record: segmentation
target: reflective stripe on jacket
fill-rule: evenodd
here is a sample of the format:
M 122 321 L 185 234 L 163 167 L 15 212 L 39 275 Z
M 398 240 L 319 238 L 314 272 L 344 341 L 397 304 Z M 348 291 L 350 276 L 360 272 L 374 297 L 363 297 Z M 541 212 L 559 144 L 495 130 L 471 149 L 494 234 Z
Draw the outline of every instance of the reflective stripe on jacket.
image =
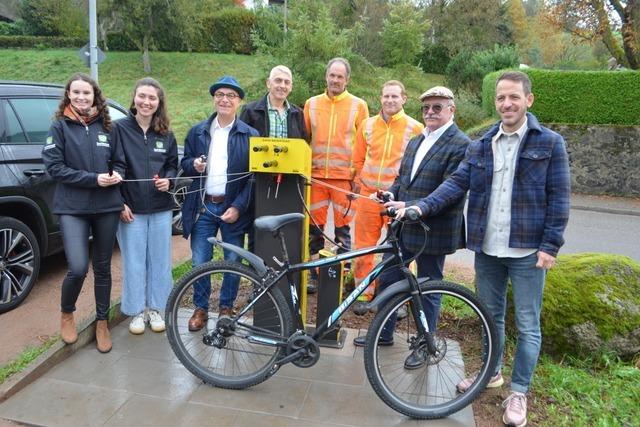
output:
M 312 176 L 316 178 L 343 179 L 352 180 L 354 173 L 351 161 L 353 147 L 357 126 L 360 122 L 368 117 L 368 107 L 365 101 L 352 95 L 347 91 L 330 99 L 326 93 L 312 97 L 305 102 L 304 115 L 307 132 L 311 137 L 312 155 Z
M 365 190 L 364 194 L 368 194 L 379 189 L 387 190 L 393 183 L 398 174 L 401 160 L 408 142 L 413 137 L 420 134 L 425 129 L 423 125 L 406 114 L 402 110 L 391 117 L 388 124 L 380 114 L 363 121 L 358 128 L 353 153 L 353 164 L 355 171 L 355 178 L 356 184 L 362 187 L 361 192 Z

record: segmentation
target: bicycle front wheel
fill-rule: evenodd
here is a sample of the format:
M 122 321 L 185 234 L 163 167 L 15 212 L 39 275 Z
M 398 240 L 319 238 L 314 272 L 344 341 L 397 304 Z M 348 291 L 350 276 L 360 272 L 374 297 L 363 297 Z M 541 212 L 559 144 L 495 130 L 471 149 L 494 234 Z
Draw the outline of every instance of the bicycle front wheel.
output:
M 433 301 L 440 299 L 440 308 L 437 316 L 431 315 L 437 320 L 435 332 L 431 334 L 434 351 L 429 351 L 426 337 L 420 336 L 410 305 L 412 298 L 408 292 L 391 298 L 380 310 L 372 322 L 367 335 L 367 343 L 364 354 L 367 376 L 377 395 L 394 410 L 414 418 L 425 419 L 443 418 L 459 410 L 471 403 L 487 384 L 497 363 L 497 336 L 494 323 L 484 306 L 472 292 L 462 286 L 442 281 L 432 281 L 422 287 L 422 294 Z M 408 315 L 396 323 L 392 345 L 378 346 L 380 339 L 389 340 L 389 321 L 397 318 L 400 310 L 408 310 Z M 466 383 L 466 391 L 460 393 L 456 386 L 466 378 L 471 378 Z
M 223 261 L 213 261 L 196 267 L 180 279 L 174 287 L 169 297 L 166 308 L 167 336 L 174 353 L 188 370 L 203 381 L 222 388 L 241 389 L 257 384 L 265 380 L 277 370 L 277 361 L 283 355 L 284 347 L 276 344 L 289 336 L 292 323 L 291 313 L 284 297 L 278 288 L 272 287 L 243 315 L 238 315 L 259 293 L 262 288 L 260 279 L 254 271 L 243 264 Z M 206 319 L 202 328 L 196 331 L 188 322 L 195 310 L 206 306 Z M 220 293 L 228 299 L 238 287 L 232 313 L 220 313 Z M 206 292 L 205 282 L 211 282 L 211 292 Z

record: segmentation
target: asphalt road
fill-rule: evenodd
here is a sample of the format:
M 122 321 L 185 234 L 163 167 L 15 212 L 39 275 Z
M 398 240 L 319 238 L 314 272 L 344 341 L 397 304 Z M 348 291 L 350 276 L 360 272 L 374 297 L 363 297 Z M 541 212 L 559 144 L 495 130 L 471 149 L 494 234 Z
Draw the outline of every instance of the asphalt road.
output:
M 565 232 L 565 244 L 561 249 L 560 254 L 587 252 L 599 252 L 626 255 L 640 263 L 640 216 L 634 215 L 616 214 L 590 211 L 578 209 L 571 209 L 568 227 Z M 470 265 L 473 265 L 473 252 L 466 250 L 460 250 L 446 258 Z

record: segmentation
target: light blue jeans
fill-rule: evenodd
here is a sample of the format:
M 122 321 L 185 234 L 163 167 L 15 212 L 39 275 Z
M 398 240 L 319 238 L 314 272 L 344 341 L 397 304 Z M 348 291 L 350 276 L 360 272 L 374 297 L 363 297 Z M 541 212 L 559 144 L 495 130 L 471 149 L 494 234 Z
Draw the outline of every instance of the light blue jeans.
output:
M 528 391 L 537 362 L 541 346 L 540 315 L 542 304 L 542 298 L 546 274 L 546 270 L 536 267 L 537 253 L 521 258 L 500 258 L 476 252 L 475 257 L 476 287 L 477 292 L 480 298 L 486 305 L 492 315 L 498 330 L 498 345 L 497 349 L 500 355 L 500 361 L 496 373 L 501 369 L 505 338 L 505 320 L 507 287 L 509 278 L 512 286 L 516 325 L 518 332 L 516 351 L 512 373 L 511 390 L 524 393 Z
M 171 227 L 172 211 L 164 211 L 151 214 L 134 214 L 134 220 L 130 223 L 120 222 L 117 234 L 118 243 L 121 251 L 123 268 L 123 281 L 121 305 L 121 311 L 125 314 L 131 316 L 139 314 L 146 308 L 157 310 L 163 312 L 170 292 L 172 288 Z
M 211 261 L 213 254 L 213 245 L 206 239 L 216 236 L 219 230 L 223 241 L 240 247 L 244 247 L 244 237 L 245 231 L 236 224 L 229 224 L 224 222 L 219 218 L 224 212 L 223 204 L 205 201 L 205 209 L 200 215 L 192 230 L 191 237 L 192 265 L 196 266 Z M 221 285 L 219 303 L 219 308 L 232 308 L 237 295 L 240 276 L 225 274 Z M 208 310 L 211 291 L 211 277 L 207 275 L 197 281 L 194 286 L 194 305 L 198 308 Z M 224 259 L 228 261 L 238 261 L 240 257 L 231 251 L 223 250 Z

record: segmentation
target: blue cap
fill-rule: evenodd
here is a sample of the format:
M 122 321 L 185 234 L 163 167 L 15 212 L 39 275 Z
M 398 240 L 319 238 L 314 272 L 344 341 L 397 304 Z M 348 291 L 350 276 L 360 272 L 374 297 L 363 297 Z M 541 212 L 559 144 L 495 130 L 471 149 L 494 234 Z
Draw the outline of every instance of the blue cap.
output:
M 221 88 L 229 88 L 235 90 L 238 94 L 241 99 L 243 99 L 245 95 L 244 90 L 240 86 L 236 79 L 232 76 L 224 76 L 212 85 L 211 85 L 209 90 L 212 97 L 216 91 Z

